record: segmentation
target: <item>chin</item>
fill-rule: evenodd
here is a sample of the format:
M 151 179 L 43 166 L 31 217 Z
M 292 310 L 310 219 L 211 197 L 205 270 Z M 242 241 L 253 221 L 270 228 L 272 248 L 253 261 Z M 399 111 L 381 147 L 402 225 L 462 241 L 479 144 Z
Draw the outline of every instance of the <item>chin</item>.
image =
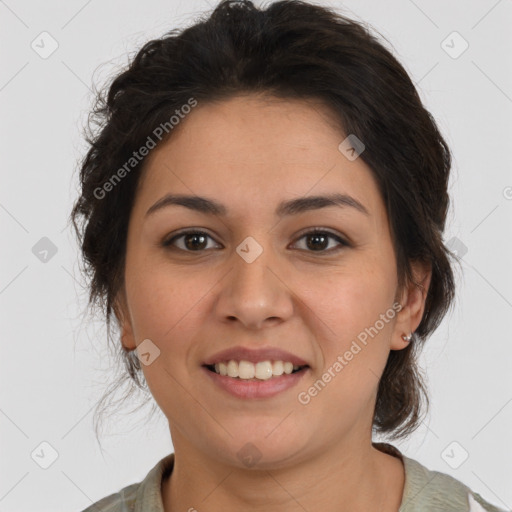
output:
M 221 448 L 224 457 L 229 457 L 225 462 L 242 469 L 267 470 L 282 468 L 291 464 L 301 450 L 300 446 L 301 440 L 296 430 L 292 433 L 282 430 L 281 435 L 277 435 L 276 430 L 272 431 L 278 423 L 273 422 L 272 428 L 261 430 L 253 436 L 247 434 L 247 432 L 238 436 L 232 431 L 233 438 L 228 441 L 230 446 Z

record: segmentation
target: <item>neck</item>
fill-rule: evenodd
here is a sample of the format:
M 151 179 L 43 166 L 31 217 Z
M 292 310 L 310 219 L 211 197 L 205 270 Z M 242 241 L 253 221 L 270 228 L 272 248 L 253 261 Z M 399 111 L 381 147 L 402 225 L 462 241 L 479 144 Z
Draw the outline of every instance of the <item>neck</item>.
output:
M 175 432 L 172 439 L 175 449 L 175 461 L 172 473 L 162 484 L 162 496 L 165 511 L 186 510 L 207 510 L 211 512 L 218 512 L 227 510 L 248 509 L 255 512 L 274 510 L 288 512 L 300 510 L 330 512 L 348 512 L 374 510 L 381 512 L 397 512 L 401 503 L 404 485 L 404 469 L 400 459 L 384 453 L 373 447 L 370 440 L 362 444 L 356 445 L 351 441 L 332 446 L 323 452 L 309 455 L 307 459 L 273 470 L 247 469 L 225 463 L 191 447 L 184 438 Z

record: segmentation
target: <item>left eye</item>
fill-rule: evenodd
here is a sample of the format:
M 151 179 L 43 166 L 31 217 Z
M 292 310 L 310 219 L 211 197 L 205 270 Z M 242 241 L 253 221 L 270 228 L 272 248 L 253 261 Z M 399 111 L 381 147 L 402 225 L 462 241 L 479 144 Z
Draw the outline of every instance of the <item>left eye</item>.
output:
M 161 243 L 164 247 L 175 246 L 179 249 L 189 252 L 196 252 L 210 248 L 205 245 L 208 238 L 214 240 L 211 236 L 204 232 L 200 231 L 185 231 Z M 317 228 L 301 235 L 297 240 L 310 239 L 310 243 L 306 242 L 306 247 L 313 250 L 307 252 L 333 252 L 332 246 L 328 251 L 329 240 L 338 242 L 338 248 L 334 247 L 334 251 L 350 245 L 345 240 L 331 232 L 323 230 Z M 177 243 L 178 240 L 185 242 L 180 247 Z
M 309 238 L 313 243 L 306 243 L 307 248 L 316 247 L 316 248 L 309 252 L 334 252 L 341 249 L 342 247 L 349 246 L 349 244 L 339 236 L 327 231 L 318 228 L 303 234 L 298 240 L 301 240 L 305 238 Z M 333 249 L 332 247 L 328 250 L 326 250 L 325 241 L 330 239 L 338 242 L 338 247 Z

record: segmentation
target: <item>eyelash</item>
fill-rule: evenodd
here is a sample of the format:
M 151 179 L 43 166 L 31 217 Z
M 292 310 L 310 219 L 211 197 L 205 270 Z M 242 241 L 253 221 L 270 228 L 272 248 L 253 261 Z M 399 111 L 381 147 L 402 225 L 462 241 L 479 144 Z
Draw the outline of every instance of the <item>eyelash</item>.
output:
M 350 246 L 349 243 L 339 236 L 322 228 L 313 228 L 313 229 L 301 234 L 297 240 L 301 240 L 309 235 L 323 234 L 328 236 L 328 238 L 335 239 L 340 245 L 338 248 L 315 251 L 311 250 L 306 250 L 306 252 L 317 253 L 335 253 L 344 248 Z M 188 235 L 205 235 L 210 238 L 213 239 L 209 234 L 203 231 L 195 230 L 187 230 L 189 231 L 184 231 L 175 235 L 171 238 L 162 242 L 162 246 L 166 248 L 173 249 L 172 246 L 175 241 Z M 174 248 L 188 253 L 198 252 L 202 252 L 207 249 L 196 250 L 196 251 L 178 248 Z

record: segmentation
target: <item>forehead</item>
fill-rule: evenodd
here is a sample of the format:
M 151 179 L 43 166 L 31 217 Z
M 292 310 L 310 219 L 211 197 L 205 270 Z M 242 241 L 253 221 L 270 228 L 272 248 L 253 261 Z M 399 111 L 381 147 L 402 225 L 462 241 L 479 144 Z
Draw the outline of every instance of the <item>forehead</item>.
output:
M 179 128 L 165 143 L 153 150 L 147 159 L 143 179 L 139 187 L 138 202 L 148 208 L 165 193 L 196 194 L 202 196 L 215 197 L 238 213 L 248 209 L 262 211 L 281 203 L 283 199 L 301 196 L 340 193 L 348 194 L 363 203 L 373 216 L 381 214 L 383 205 L 371 170 L 361 158 L 350 160 L 339 150 L 339 145 L 346 137 L 341 125 L 327 107 L 317 101 L 289 100 L 249 95 L 237 97 L 218 102 L 199 104 L 180 124 Z

